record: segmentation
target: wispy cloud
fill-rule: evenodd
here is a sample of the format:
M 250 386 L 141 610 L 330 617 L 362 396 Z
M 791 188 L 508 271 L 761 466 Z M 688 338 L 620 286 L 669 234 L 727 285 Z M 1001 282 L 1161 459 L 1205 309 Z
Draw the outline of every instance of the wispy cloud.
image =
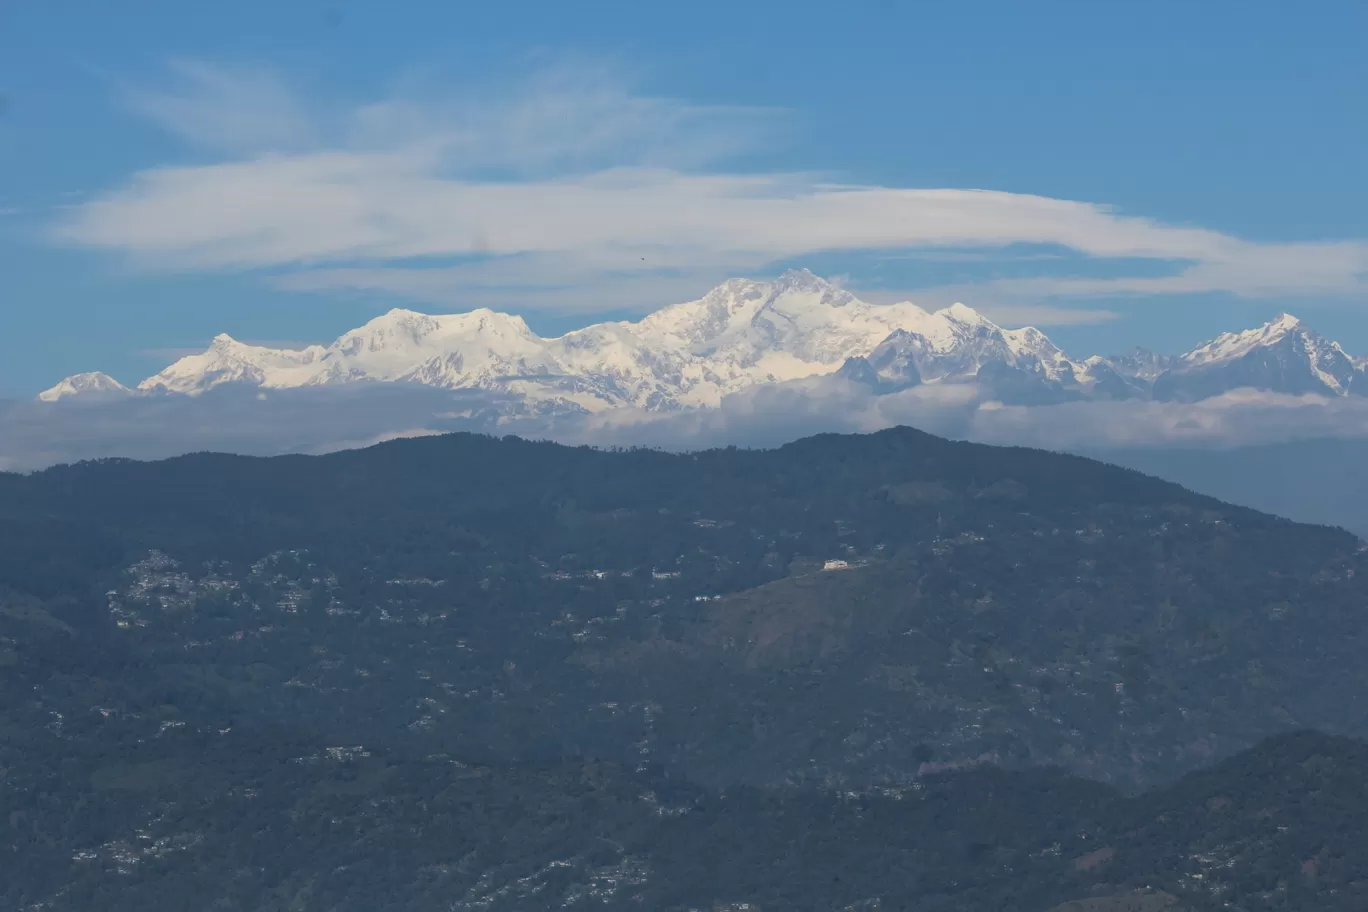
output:
M 971 289 L 976 293 L 1007 300 L 1036 300 L 1049 297 L 1130 297 L 1182 293 L 1231 292 L 1248 295 L 1273 295 L 1368 296 L 1368 243 L 1357 241 L 1285 244 L 1240 244 L 1218 255 L 1193 262 L 1171 276 L 1122 276 L 1110 278 L 1040 277 L 1000 279 L 939 289 L 939 293 L 954 295 Z
M 215 164 L 151 168 L 69 212 L 53 233 L 63 243 L 117 250 L 152 268 L 272 270 L 278 283 L 300 290 L 368 289 L 446 305 L 516 304 L 524 308 L 586 310 L 662 303 L 650 289 L 699 291 L 707 281 L 817 254 L 870 251 L 971 257 L 1023 244 L 1059 248 L 1087 258 L 1156 261 L 1172 266 L 1166 277 L 1073 278 L 1065 261 L 1049 275 L 962 285 L 963 298 L 990 312 L 1056 299 L 1217 291 L 1243 296 L 1368 295 L 1368 241 L 1268 244 L 1121 213 L 1104 204 L 989 190 L 908 188 L 839 183 L 811 174 L 743 171 L 724 167 L 730 155 L 751 145 L 773 113 L 710 107 L 632 93 L 610 70 L 571 66 L 545 73 L 493 98 L 400 98 L 359 105 L 330 117 L 305 116 L 306 107 L 263 74 L 181 63 L 181 93 L 144 93 L 135 107 L 177 134 L 231 156 Z M 1044 314 L 1067 321 L 1075 311 L 1046 308 Z
M 289 153 L 314 146 L 321 138 L 315 118 L 276 75 L 268 70 L 252 67 L 227 68 L 185 58 L 171 63 L 172 84 L 158 89 L 126 87 L 123 97 L 130 109 L 191 144 L 217 152 L 235 154 Z
M 450 91 L 447 87 L 359 106 L 347 117 L 342 143 L 347 148 L 366 150 L 424 149 L 440 162 L 436 170 L 445 176 L 521 178 L 586 173 L 629 162 L 640 167 L 698 168 L 750 149 L 780 128 L 784 113 L 771 109 L 696 104 L 631 92 L 622 73 L 608 64 L 580 61 L 563 62 L 489 92 Z
M 347 105 L 301 98 L 276 72 L 258 67 L 219 65 L 184 59 L 171 62 L 168 86 L 126 86 L 122 92 L 127 108 L 190 144 L 246 160 L 299 152 L 346 151 L 359 154 L 408 150 L 445 175 L 524 177 L 595 170 L 629 161 L 639 165 L 700 166 L 747 149 L 777 129 L 784 114 L 772 109 L 701 105 L 632 93 L 620 70 L 603 63 L 568 60 L 479 93 L 444 86 L 424 89 L 411 82 L 404 93 Z
M 313 269 L 290 272 L 273 279 L 273 283 L 288 290 L 320 292 L 372 291 L 419 302 L 453 308 L 487 307 L 517 312 L 546 309 L 549 302 L 558 312 L 587 314 L 648 309 L 696 297 L 701 290 L 749 268 L 741 262 L 679 265 L 625 269 L 604 268 L 568 253 L 505 256 L 446 267 L 369 266 Z

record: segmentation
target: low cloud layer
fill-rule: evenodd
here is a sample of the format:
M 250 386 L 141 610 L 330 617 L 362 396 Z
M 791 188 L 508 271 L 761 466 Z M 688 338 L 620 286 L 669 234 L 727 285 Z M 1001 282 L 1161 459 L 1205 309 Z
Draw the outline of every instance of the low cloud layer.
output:
M 273 392 L 268 395 L 224 388 L 194 399 L 176 396 L 50 403 L 11 402 L 0 405 L 0 469 L 31 470 L 55 463 L 110 456 L 157 458 L 206 449 L 260 455 L 297 452 L 314 453 L 363 446 L 393 438 L 464 430 L 596 445 L 640 445 L 682 450 L 731 445 L 764 447 L 820 432 L 866 432 L 906 424 L 946 436 L 983 442 L 1079 451 L 1187 446 L 1220 447 L 1324 437 L 1368 438 L 1368 400 L 1286 396 L 1242 391 L 1194 404 L 1143 402 L 1089 402 L 1021 407 L 979 401 L 972 386 L 930 385 L 879 397 L 864 387 L 829 377 L 751 389 L 727 398 L 719 409 L 656 413 L 621 410 L 594 415 L 553 418 L 500 418 L 510 403 L 483 392 L 461 393 L 389 384 Z
M 493 426 L 480 418 L 481 410 L 495 403 L 486 395 L 469 396 L 424 388 L 379 385 L 343 390 L 311 390 L 262 396 L 251 390 L 217 389 L 195 399 L 175 396 L 122 399 L 69 400 L 55 403 L 19 401 L 0 402 L 0 470 L 24 471 L 58 463 L 109 457 L 156 459 L 197 451 L 216 451 L 255 455 L 320 452 L 363 446 L 402 436 L 457 430 L 486 430 Z
M 732 275 L 760 272 L 779 262 L 829 253 L 983 250 L 1036 245 L 1097 261 L 1143 263 L 1142 274 L 1079 279 L 1061 262 L 1048 274 L 928 291 L 1006 308 L 1055 299 L 1204 292 L 1254 296 L 1363 296 L 1368 290 L 1368 242 L 1271 243 L 1120 213 L 1103 203 L 979 189 L 894 187 L 832 181 L 822 176 L 729 168 L 733 153 L 756 145 L 778 113 L 696 105 L 633 93 L 609 71 L 568 66 L 487 98 L 427 96 L 392 98 L 340 108 L 307 103 L 269 74 L 183 62 L 175 88 L 130 93 L 132 109 L 217 158 L 205 164 L 150 167 L 70 210 L 52 230 L 60 243 L 117 251 L 153 269 L 266 270 L 286 288 L 323 292 L 363 288 L 442 305 L 585 311 L 654 306 Z
M 1368 400 L 1281 395 L 1242 390 L 1196 403 L 1087 401 L 1041 406 L 1009 406 L 979 400 L 972 386 L 928 385 L 881 397 L 856 384 L 822 379 L 754 388 L 727 398 L 719 409 L 660 415 L 616 411 L 569 423 L 555 430 L 558 439 L 587 443 L 643 444 L 675 449 L 725 445 L 770 446 L 808 434 L 829 431 L 863 433 L 897 425 L 913 426 L 945 436 L 1001 445 L 1020 445 L 1059 450 L 1092 450 L 1106 448 L 1223 447 L 1325 437 L 1368 437 Z

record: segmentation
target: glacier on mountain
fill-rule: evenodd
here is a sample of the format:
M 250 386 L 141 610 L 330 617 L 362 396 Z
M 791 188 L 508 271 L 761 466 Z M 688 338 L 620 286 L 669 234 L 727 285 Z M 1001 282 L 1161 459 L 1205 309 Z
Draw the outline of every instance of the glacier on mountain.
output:
M 1299 395 L 1361 395 L 1368 391 L 1362 364 L 1356 362 L 1338 344 L 1322 336 L 1285 312 L 1261 327 L 1237 333 L 1227 333 L 1171 361 L 1167 370 L 1155 378 L 1152 390 L 1154 398 L 1164 401 L 1198 401 L 1237 389 L 1250 388 Z
M 1071 359 L 1036 328 L 1004 329 L 962 303 L 932 312 L 908 302 L 874 306 L 805 270 L 793 270 L 768 283 L 733 278 L 694 301 L 664 307 L 638 321 L 598 323 L 554 338 L 541 338 L 519 317 L 486 309 L 437 316 L 396 308 L 324 345 L 292 350 L 250 345 L 220 334 L 204 352 L 183 357 L 130 390 L 103 373 L 77 374 L 38 395 L 43 402 L 96 395 L 197 395 L 225 384 L 283 390 L 367 382 L 406 383 L 447 390 L 485 390 L 503 394 L 525 414 L 589 413 L 624 407 L 653 411 L 718 406 L 724 397 L 754 386 L 825 377 L 860 383 L 886 394 L 925 384 L 975 384 L 981 398 L 1022 406 L 1077 400 L 1151 398 L 1188 402 L 1244 387 L 1284 392 L 1341 395 L 1364 392 L 1363 365 L 1286 314 L 1260 329 L 1228 334 L 1174 359 L 1140 349 L 1112 358 Z
M 131 391 L 112 377 L 102 372 L 95 371 L 82 373 L 67 377 L 52 387 L 40 393 L 37 398 L 45 402 L 53 402 L 76 396 L 87 397 L 114 394 L 125 394 Z

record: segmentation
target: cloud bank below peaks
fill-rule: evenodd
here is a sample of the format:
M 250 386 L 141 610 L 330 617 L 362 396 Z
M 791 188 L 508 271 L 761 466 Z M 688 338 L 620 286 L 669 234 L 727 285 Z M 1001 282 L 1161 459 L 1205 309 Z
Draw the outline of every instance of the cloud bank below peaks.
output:
M 1265 243 L 1120 213 L 1105 204 L 991 190 L 893 187 L 834 181 L 820 175 L 729 168 L 737 153 L 762 149 L 784 118 L 780 113 L 697 105 L 635 93 L 610 70 L 581 66 L 561 67 L 486 97 L 434 91 L 342 107 L 307 104 L 271 75 L 182 61 L 176 89 L 130 93 L 131 109 L 214 156 L 209 162 L 149 167 L 67 211 L 51 231 L 59 243 L 112 251 L 152 269 L 261 271 L 286 288 L 319 292 L 365 289 L 432 303 L 553 311 L 649 307 L 673 299 L 681 290 L 816 254 L 985 251 L 1032 245 L 1069 252 L 1043 276 L 993 280 L 953 290 L 989 309 L 1052 300 L 1219 291 L 1242 296 L 1363 296 L 1368 289 L 1368 243 L 1356 239 L 1316 243 Z M 1080 279 L 1066 269 L 1073 258 L 1149 264 L 1142 274 Z
M 1368 438 L 1368 398 L 1333 398 L 1236 391 L 1194 403 L 1140 401 L 1071 403 L 1012 407 L 984 399 L 970 384 L 929 385 L 877 396 L 865 385 L 830 376 L 749 388 L 724 398 L 718 408 L 655 412 L 627 408 L 586 415 L 508 417 L 506 397 L 483 390 L 442 390 L 407 384 L 367 384 L 260 392 L 227 386 L 196 397 L 170 396 L 55 402 L 0 402 L 0 470 L 25 471 L 57 463 L 112 456 L 149 459 L 207 450 L 259 455 L 326 452 L 364 446 L 399 437 L 462 431 L 551 439 L 570 444 L 645 446 L 682 451 L 729 445 L 768 447 L 820 432 L 864 433 L 903 424 L 951 437 L 1003 445 L 1024 445 L 1056 450 L 1093 451 L 1181 446 L 1224 447 L 1326 437 Z

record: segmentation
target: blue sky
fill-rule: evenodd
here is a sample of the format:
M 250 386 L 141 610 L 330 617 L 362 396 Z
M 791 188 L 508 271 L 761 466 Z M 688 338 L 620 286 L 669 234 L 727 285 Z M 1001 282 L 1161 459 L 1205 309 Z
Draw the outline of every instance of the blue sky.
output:
M 325 2 L 209 4 L 16 0 L 0 6 L 0 326 L 9 343 L 0 366 L 0 395 L 28 396 L 73 371 L 102 369 L 134 382 L 221 331 L 264 342 L 325 340 L 395 305 L 435 311 L 486 305 L 523 313 L 544 333 L 696 296 L 724 275 L 766 275 L 796 264 L 841 279 L 863 296 L 939 304 L 957 298 L 1007 323 L 1034 322 L 1077 355 L 1141 344 L 1171 351 L 1290 309 L 1355 351 L 1368 353 L 1368 3 L 1055 3 L 425 3 Z

